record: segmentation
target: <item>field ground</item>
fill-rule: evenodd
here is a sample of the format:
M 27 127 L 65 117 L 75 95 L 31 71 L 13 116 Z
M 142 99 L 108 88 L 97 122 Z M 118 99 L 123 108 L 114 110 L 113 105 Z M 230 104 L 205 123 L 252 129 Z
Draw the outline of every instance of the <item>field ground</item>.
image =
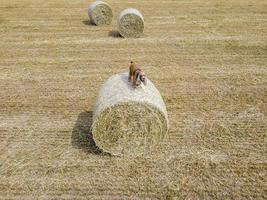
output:
M 144 38 L 136 39 L 124 39 L 117 36 L 115 19 L 111 26 L 97 27 L 89 24 L 87 18 L 87 7 L 91 1 L 79 0 L 0 0 L 0 174 L 0 199 L 247 199 L 267 199 L 267 150 L 266 146 L 267 82 L 267 2 L 263 0 L 231 0 L 227 1 L 201 0 L 166 0 L 108 1 L 113 8 L 115 16 L 125 7 L 136 7 L 144 14 L 146 26 Z M 92 111 L 100 85 L 112 74 L 127 70 L 130 59 L 139 63 L 160 91 L 166 103 L 169 114 L 170 128 L 168 137 L 153 151 L 142 156 L 120 158 L 103 155 L 93 148 L 94 144 L 85 138 L 89 132 Z

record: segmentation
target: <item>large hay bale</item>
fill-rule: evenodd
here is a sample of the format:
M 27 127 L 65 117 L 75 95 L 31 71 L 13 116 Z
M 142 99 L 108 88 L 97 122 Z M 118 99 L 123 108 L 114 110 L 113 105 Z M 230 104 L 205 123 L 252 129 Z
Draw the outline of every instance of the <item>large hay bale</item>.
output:
M 123 37 L 130 38 L 136 38 L 141 37 L 144 31 L 144 19 L 141 13 L 137 10 L 132 8 L 128 8 L 128 9 L 123 10 L 119 16 L 118 21 L 118 26 L 119 32 Z
M 94 1 L 90 6 L 88 10 L 88 14 L 91 21 L 93 23 L 96 25 L 107 25 L 111 24 L 112 19 L 113 15 L 111 7 L 106 3 L 102 1 Z
M 159 92 L 151 81 L 147 80 L 147 85 L 140 88 L 134 89 L 128 81 L 128 73 L 121 73 L 123 74 L 118 74 L 111 77 L 105 82 L 101 89 L 97 99 L 94 111 L 92 129 L 93 137 L 97 145 L 104 150 L 116 155 L 124 154 L 125 155 L 138 155 L 150 149 L 163 139 L 168 129 L 168 120 L 166 108 L 162 98 Z

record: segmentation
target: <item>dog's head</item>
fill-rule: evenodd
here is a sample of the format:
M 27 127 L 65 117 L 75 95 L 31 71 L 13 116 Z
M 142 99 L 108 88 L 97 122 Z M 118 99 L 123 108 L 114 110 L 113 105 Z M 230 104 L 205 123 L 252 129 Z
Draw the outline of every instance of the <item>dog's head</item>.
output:
M 145 73 L 142 71 L 139 73 L 139 78 L 140 82 L 142 82 L 145 86 L 147 84 L 146 77 Z

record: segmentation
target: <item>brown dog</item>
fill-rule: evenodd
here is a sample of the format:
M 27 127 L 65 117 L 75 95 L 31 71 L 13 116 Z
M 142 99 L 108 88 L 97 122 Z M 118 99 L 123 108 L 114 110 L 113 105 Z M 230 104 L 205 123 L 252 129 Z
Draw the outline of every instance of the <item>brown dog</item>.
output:
M 132 60 L 130 66 L 129 71 L 129 75 L 128 79 L 130 83 L 131 80 L 134 88 L 135 86 L 135 88 L 141 85 L 142 82 L 145 86 L 146 84 L 146 76 L 144 72 L 139 68 L 137 66 Z

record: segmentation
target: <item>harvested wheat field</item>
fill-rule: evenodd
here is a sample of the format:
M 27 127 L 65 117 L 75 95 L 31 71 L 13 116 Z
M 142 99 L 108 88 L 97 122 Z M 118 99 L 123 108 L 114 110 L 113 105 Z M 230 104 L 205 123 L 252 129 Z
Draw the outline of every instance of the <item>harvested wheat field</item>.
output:
M 91 1 L 79 0 L 0 0 L 0 188 L 0 199 L 150 199 L 267 199 L 267 193 L 267 125 L 267 2 L 263 0 L 233 0 L 225 1 L 203 0 L 165 0 L 107 1 L 113 10 L 114 17 L 111 25 L 99 27 L 89 24 L 87 11 Z M 127 71 L 131 60 L 137 62 L 161 93 L 167 107 L 170 128 L 168 135 L 154 150 L 138 156 L 113 157 L 97 148 L 90 132 L 92 120 L 92 112 L 98 92 L 102 85 L 111 75 Z M 143 15 L 145 22 L 144 36 L 137 39 L 124 39 L 117 33 L 117 15 L 124 9 L 129 7 L 137 8 Z

